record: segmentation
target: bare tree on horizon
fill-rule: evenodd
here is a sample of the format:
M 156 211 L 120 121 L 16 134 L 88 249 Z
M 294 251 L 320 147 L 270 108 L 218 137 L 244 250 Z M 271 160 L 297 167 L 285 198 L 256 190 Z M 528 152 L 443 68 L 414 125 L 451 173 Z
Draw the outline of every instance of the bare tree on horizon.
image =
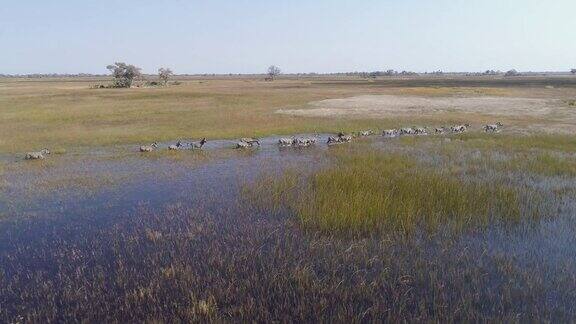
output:
M 173 74 L 172 70 L 168 68 L 159 68 L 158 71 L 158 75 L 160 79 L 164 84 L 165 85 L 167 84 L 169 79 Z
M 274 65 L 272 65 L 268 68 L 267 72 L 267 76 L 268 74 L 267 80 L 272 81 L 279 75 L 281 74 L 281 72 L 280 68 Z

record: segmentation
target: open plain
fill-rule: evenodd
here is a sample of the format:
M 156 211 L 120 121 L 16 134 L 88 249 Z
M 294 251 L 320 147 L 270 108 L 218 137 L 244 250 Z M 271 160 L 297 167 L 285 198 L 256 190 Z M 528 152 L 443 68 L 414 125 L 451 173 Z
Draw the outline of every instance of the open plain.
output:
M 94 89 L 102 80 L 91 78 L 30 79 L 0 78 L 0 322 L 105 322 L 246 321 L 269 322 L 304 321 L 447 321 L 564 322 L 576 319 L 576 75 L 539 75 L 514 77 L 446 75 L 432 76 L 362 78 L 329 76 L 305 77 L 289 76 L 267 83 L 259 77 L 178 77 L 179 84 L 156 88 Z M 329 136 L 371 129 L 376 134 L 333 146 L 325 145 Z M 279 137 L 314 136 L 318 142 L 308 147 L 278 147 Z M 385 129 L 428 126 L 428 135 L 380 136 Z M 202 150 L 167 150 L 170 143 L 208 138 Z M 239 137 L 260 138 L 260 146 L 242 150 L 233 149 Z M 24 161 L 25 153 L 47 148 L 52 152 L 44 160 Z M 471 124 L 465 132 L 435 134 L 434 128 Z M 159 147 L 150 153 L 139 152 L 139 146 L 157 142 Z M 485 132 L 481 127 L 499 122 L 504 125 L 496 132 Z

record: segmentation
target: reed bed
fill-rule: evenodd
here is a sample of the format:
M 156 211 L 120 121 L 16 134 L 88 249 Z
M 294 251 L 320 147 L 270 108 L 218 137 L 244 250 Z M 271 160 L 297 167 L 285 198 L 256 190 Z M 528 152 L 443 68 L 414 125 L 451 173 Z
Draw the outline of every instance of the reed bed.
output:
M 576 159 L 559 155 L 555 155 L 548 153 L 541 153 L 530 156 L 526 156 L 515 159 L 509 163 L 515 168 L 521 170 L 525 170 L 534 174 L 549 176 L 565 176 L 572 177 L 576 176 Z
M 518 189 L 502 183 L 480 183 L 459 179 L 448 173 L 432 169 L 414 161 L 403 155 L 385 153 L 372 150 L 358 150 L 344 149 L 331 154 L 333 164 L 307 177 L 306 181 L 301 181 L 291 172 L 275 180 L 271 178 L 263 178 L 253 188 L 252 201 L 265 202 L 265 208 L 276 210 L 284 208 L 296 214 L 304 227 L 329 233 L 343 233 L 362 234 L 387 231 L 397 231 L 408 234 L 422 228 L 431 233 L 445 227 L 458 231 L 475 228 L 482 228 L 495 223 L 518 223 L 521 218 L 521 201 Z
M 530 152 L 536 150 L 541 150 L 563 152 L 574 152 L 576 149 L 576 139 L 573 135 L 551 134 L 546 134 L 542 133 L 538 134 L 523 135 L 515 134 L 488 134 L 475 132 L 457 135 L 453 138 L 463 141 L 467 147 L 488 150 L 499 150 L 509 152 L 515 152 L 519 151 Z

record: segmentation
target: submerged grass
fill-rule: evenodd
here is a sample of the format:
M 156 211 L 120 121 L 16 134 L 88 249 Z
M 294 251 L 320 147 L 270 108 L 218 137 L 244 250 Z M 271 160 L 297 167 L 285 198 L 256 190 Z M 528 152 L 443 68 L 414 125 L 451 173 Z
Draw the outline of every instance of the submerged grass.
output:
M 4 172 L 5 174 L 4 168 L 5 170 L 4 162 L 0 161 L 0 191 L 1 191 L 6 187 L 7 183 L 6 179 L 5 181 L 5 177 Z
M 263 211 L 268 211 L 274 213 L 280 212 L 286 208 L 286 202 L 298 199 L 297 192 L 302 179 L 293 169 L 285 171 L 281 177 L 276 177 L 269 174 L 262 174 L 254 183 L 248 184 L 244 184 L 242 188 L 242 196 L 251 207 Z

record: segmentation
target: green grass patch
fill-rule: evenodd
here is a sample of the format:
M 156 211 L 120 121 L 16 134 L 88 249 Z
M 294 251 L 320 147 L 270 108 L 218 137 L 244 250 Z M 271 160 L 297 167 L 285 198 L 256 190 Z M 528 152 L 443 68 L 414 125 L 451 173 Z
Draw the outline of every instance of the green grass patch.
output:
M 389 156 L 379 153 L 368 153 L 349 157 L 339 156 L 335 167 L 321 172 L 313 176 L 309 185 L 304 191 L 304 197 L 310 197 L 309 201 L 301 200 L 295 205 L 302 222 L 305 226 L 331 232 L 368 232 L 376 229 L 397 230 L 409 233 L 419 227 L 433 231 L 446 224 L 456 230 L 474 226 L 485 226 L 496 220 L 517 222 L 520 218 L 520 207 L 517 191 L 502 185 L 489 185 L 464 182 L 432 170 L 420 168 L 413 162 L 402 156 Z
M 516 171 L 524 171 L 535 174 L 546 176 L 576 176 L 576 161 L 573 159 L 561 157 L 547 153 L 539 153 L 541 154 L 523 156 L 517 157 L 508 162 L 505 163 L 505 168 Z
M 503 134 L 488 134 L 477 132 L 472 132 L 451 137 L 462 140 L 466 146 L 479 149 L 488 150 L 521 151 L 544 150 L 567 152 L 572 152 L 576 150 L 576 137 L 568 135 L 554 134 L 521 135 Z
M 328 233 L 362 235 L 382 231 L 391 231 L 409 234 L 421 228 L 432 234 L 441 228 L 448 228 L 455 231 L 477 228 L 482 228 L 495 223 L 517 223 L 521 218 L 521 205 L 519 193 L 516 189 L 500 184 L 486 184 L 460 180 L 446 173 L 423 167 L 402 155 L 390 155 L 381 152 L 338 148 L 329 153 L 334 160 L 332 166 L 314 173 L 299 184 L 298 177 L 292 171 L 284 177 L 269 177 L 261 180 L 251 187 L 251 201 L 263 201 L 263 208 L 278 210 L 284 207 L 297 215 L 300 222 L 306 228 Z

